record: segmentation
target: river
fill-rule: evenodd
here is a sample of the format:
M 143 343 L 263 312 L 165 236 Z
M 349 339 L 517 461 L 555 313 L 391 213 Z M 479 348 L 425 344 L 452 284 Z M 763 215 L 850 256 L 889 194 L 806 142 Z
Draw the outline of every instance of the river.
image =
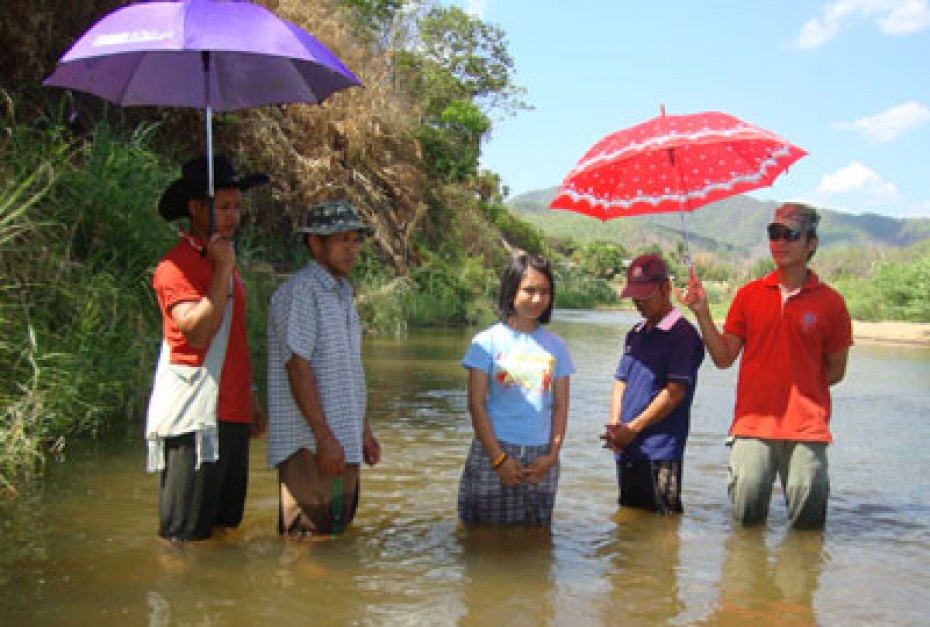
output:
M 402 340 L 368 339 L 364 353 L 370 388 L 370 419 L 383 447 L 383 464 L 363 471 L 362 502 L 353 527 L 339 539 L 310 543 L 286 542 L 276 535 L 276 478 L 264 465 L 264 440 L 254 443 L 246 517 L 241 528 L 220 538 L 172 550 L 155 540 L 155 477 L 143 472 L 144 452 L 139 425 L 105 440 L 72 445 L 64 463 L 51 467 L 47 478 L 14 503 L 0 505 L 0 625 L 504 625 L 772 625 L 925 624 L 930 613 L 930 453 L 930 349 L 857 344 L 852 351 L 846 380 L 834 389 L 834 445 L 830 451 L 832 487 L 829 518 L 824 533 L 786 531 L 784 508 L 777 489 L 767 526 L 746 530 L 731 526 L 725 485 L 727 456 L 724 440 L 733 401 L 736 369 L 720 371 L 707 361 L 701 370 L 685 464 L 683 517 L 666 519 L 630 511 L 617 512 L 613 461 L 598 444 L 623 333 L 636 318 L 628 312 L 556 312 L 552 328 L 567 340 L 576 363 L 567 441 L 562 455 L 562 476 L 551 534 L 512 529 L 464 532 L 456 526 L 456 489 L 471 433 L 466 407 L 464 374 L 458 362 L 474 330 L 419 331 Z

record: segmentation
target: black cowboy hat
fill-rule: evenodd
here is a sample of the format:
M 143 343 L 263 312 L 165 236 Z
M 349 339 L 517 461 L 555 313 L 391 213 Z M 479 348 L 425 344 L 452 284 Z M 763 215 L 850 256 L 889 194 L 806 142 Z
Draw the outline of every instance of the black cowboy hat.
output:
M 191 198 L 206 197 L 208 193 L 208 173 L 206 156 L 186 162 L 182 167 L 182 177 L 173 182 L 162 195 L 158 205 L 159 214 L 168 222 L 189 216 L 187 205 Z M 259 185 L 267 184 L 270 180 L 266 174 L 258 173 L 240 177 L 229 159 L 224 155 L 215 155 L 213 160 L 214 170 L 214 189 L 238 188 L 243 191 Z

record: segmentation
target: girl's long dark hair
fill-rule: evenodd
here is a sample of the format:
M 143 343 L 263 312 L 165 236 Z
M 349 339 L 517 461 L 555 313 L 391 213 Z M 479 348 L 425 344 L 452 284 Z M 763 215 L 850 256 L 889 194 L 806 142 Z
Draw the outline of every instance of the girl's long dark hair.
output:
M 500 320 L 506 322 L 509 317 L 515 314 L 514 301 L 521 282 L 528 269 L 533 269 L 543 274 L 547 278 L 550 288 L 550 304 L 537 321 L 541 324 L 550 323 L 553 306 L 555 301 L 555 285 L 550 262 L 542 256 L 523 252 L 512 256 L 507 266 L 502 274 L 497 309 Z

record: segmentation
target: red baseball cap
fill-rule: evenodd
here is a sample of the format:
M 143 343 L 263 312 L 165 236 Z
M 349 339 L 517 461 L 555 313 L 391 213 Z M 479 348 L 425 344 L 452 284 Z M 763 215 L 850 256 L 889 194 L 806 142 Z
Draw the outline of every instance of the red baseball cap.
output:
M 647 299 L 654 295 L 660 285 L 668 278 L 668 274 L 665 263 L 657 254 L 647 254 L 635 258 L 627 270 L 627 282 L 620 295 L 621 299 L 628 297 L 641 300 Z

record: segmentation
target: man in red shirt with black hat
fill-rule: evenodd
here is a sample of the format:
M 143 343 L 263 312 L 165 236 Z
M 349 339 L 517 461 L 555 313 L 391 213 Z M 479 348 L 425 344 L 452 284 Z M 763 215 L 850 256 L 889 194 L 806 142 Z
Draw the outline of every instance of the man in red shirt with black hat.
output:
M 214 157 L 214 199 L 209 200 L 207 158 L 196 159 L 183 165 L 181 178 L 170 185 L 159 202 L 159 213 L 168 221 L 189 217 L 190 229 L 159 263 L 152 278 L 163 321 L 162 353 L 150 402 L 146 432 L 149 448 L 149 471 L 160 471 L 159 494 L 159 536 L 169 540 L 199 540 L 208 538 L 215 527 L 237 527 L 242 518 L 247 487 L 249 438 L 263 433 L 266 419 L 252 388 L 250 355 L 246 337 L 244 284 L 238 272 L 233 238 L 242 216 L 241 191 L 269 182 L 266 175 L 239 177 L 230 161 L 224 156 Z

